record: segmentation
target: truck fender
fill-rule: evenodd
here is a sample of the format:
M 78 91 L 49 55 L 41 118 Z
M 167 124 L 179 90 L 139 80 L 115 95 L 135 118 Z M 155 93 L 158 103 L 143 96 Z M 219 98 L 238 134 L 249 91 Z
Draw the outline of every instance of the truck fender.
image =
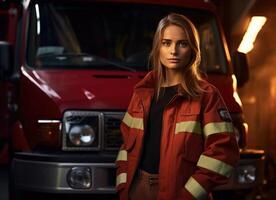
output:
M 15 151 L 30 151 L 31 149 L 28 143 L 24 133 L 23 127 L 20 121 L 16 121 L 13 125 L 12 127 L 11 136 L 12 150 Z

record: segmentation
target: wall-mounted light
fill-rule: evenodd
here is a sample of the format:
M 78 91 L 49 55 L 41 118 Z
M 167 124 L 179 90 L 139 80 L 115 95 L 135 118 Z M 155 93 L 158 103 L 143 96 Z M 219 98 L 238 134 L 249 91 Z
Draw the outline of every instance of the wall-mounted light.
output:
M 40 15 L 39 8 L 38 4 L 35 4 L 36 15 L 37 19 L 37 33 L 39 36 L 40 32 Z
M 254 42 L 258 33 L 261 29 L 262 27 L 265 23 L 267 19 L 266 17 L 260 16 L 254 16 L 252 17 L 246 32 L 238 49 L 238 51 L 243 53 L 247 53 L 252 50 L 254 46 Z

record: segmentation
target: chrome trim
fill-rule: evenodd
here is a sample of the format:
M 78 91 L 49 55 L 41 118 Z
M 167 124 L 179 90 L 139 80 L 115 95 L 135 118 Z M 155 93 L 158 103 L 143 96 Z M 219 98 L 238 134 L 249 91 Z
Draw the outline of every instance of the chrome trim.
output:
M 102 147 L 106 150 L 119 150 L 120 147 L 117 148 L 116 146 L 115 148 L 109 147 L 109 148 L 105 146 L 104 142 L 105 142 L 106 133 L 105 132 L 105 128 L 106 124 L 104 123 L 105 121 L 105 117 L 110 116 L 112 117 L 113 116 L 116 118 L 120 118 L 120 120 L 121 122 L 124 116 L 125 112 L 103 112 L 104 119 L 103 120 L 103 131 L 104 129 L 102 136 L 102 142 L 103 140 Z M 119 126 L 119 131 L 120 129 L 120 124 Z
M 116 177 L 111 176 L 114 170 L 115 175 L 115 163 L 61 163 L 53 162 L 33 161 L 29 161 L 18 159 L 14 159 L 12 163 L 12 170 L 13 178 L 12 182 L 14 183 L 16 188 L 28 190 L 33 191 L 45 192 L 58 193 L 109 193 L 111 194 L 116 193 L 115 187 L 116 181 L 115 183 Z M 91 188 L 87 189 L 74 189 L 70 188 L 67 182 L 67 174 L 72 167 L 82 167 L 84 166 L 90 168 L 92 173 L 92 184 Z M 110 180 L 114 182 L 112 186 L 110 183 Z
M 61 121 L 59 120 L 38 120 L 37 122 L 42 124 L 45 123 L 61 123 Z

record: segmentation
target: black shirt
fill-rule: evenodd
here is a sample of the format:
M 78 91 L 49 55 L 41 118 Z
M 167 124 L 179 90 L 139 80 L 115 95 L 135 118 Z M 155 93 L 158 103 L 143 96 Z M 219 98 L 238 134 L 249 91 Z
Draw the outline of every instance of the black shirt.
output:
M 141 169 L 149 173 L 156 174 L 160 173 L 159 172 L 160 151 L 160 147 L 162 128 L 163 112 L 165 107 L 176 93 L 177 93 L 177 87 L 179 86 L 175 85 L 177 86 L 163 87 L 162 87 L 160 92 L 160 96 L 157 102 L 155 98 L 152 100 L 148 118 L 146 130 L 144 138 L 144 144 L 143 151 L 140 163 L 140 169 Z

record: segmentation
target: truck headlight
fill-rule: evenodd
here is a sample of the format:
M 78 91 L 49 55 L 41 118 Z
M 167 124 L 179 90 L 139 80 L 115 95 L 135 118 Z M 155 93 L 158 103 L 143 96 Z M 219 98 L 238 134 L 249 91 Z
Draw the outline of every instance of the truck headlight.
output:
M 69 132 L 69 138 L 72 143 L 77 146 L 87 146 L 91 144 L 92 144 L 95 139 L 95 132 L 93 128 L 88 125 L 82 125 L 84 126 L 76 125 L 72 127 Z
M 68 184 L 71 188 L 78 189 L 88 189 L 91 187 L 92 183 L 91 171 L 90 168 L 86 167 L 74 167 L 68 172 L 67 176 L 67 180 Z
M 247 165 L 243 166 L 239 166 L 237 169 L 238 173 L 238 183 L 244 184 L 253 183 L 256 179 L 256 167 L 252 165 Z
M 98 112 L 82 111 L 65 111 L 63 118 L 63 126 L 62 130 L 63 136 L 63 150 L 69 151 L 72 150 L 100 150 L 100 141 L 101 139 L 100 135 L 103 135 L 99 132 L 102 132 L 100 124 L 103 120 L 102 114 Z

